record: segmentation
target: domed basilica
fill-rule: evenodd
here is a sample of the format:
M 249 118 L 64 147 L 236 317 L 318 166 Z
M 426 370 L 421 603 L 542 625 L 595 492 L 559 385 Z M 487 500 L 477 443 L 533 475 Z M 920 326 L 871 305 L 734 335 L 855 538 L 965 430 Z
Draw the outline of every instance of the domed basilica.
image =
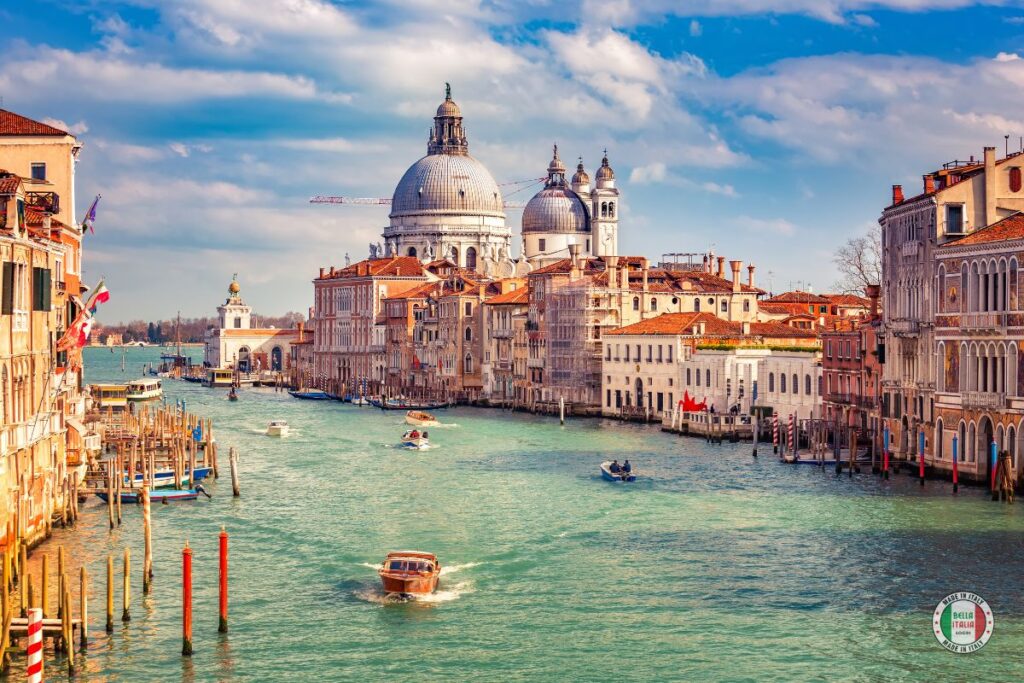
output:
M 483 164 L 470 156 L 460 108 L 452 99 L 447 85 L 445 99 L 437 109 L 425 156 L 414 163 L 404 174 L 393 193 L 389 225 L 384 232 L 385 246 L 371 246 L 371 255 L 416 256 L 425 262 L 444 257 L 463 267 L 503 278 L 568 257 L 570 244 L 578 245 L 579 256 L 617 255 L 618 194 L 613 173 L 605 153 L 593 190 L 581 160 L 570 182 L 565 180 L 566 169 L 555 146 L 544 187 L 526 204 L 522 220 L 522 257 L 517 264 L 511 257 L 511 232 L 506 223 L 503 198 L 495 180 Z

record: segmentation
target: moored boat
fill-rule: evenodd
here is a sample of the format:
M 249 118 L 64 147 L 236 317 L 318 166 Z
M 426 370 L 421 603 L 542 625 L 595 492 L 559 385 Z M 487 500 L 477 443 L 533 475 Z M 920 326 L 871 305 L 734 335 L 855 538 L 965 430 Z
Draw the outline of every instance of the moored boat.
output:
M 613 462 L 609 461 L 601 463 L 600 467 L 602 478 L 607 481 L 616 482 L 633 482 L 636 480 L 636 476 L 632 472 L 628 473 L 623 472 L 613 473 L 610 468 Z
M 282 420 L 272 420 L 269 424 L 265 434 L 268 436 L 284 437 L 289 435 L 289 426 L 287 422 Z
M 385 592 L 403 597 L 412 597 L 418 595 L 428 595 L 436 590 L 439 582 L 441 567 L 435 554 L 417 551 L 395 551 L 388 554 L 378 571 Z
M 421 432 L 416 429 L 412 429 L 405 432 L 402 437 L 402 447 L 409 449 L 426 449 L 430 447 L 427 432 Z
M 435 427 L 440 424 L 434 416 L 427 412 L 416 410 L 410 410 L 406 415 L 405 422 L 410 425 L 420 427 Z
M 183 487 L 187 485 L 189 480 L 189 471 L 186 469 L 183 474 L 181 481 L 175 484 L 174 479 L 174 471 L 170 468 L 162 468 L 156 470 L 153 477 L 155 487 L 160 488 L 179 486 Z M 123 479 L 124 486 L 131 488 L 142 488 L 144 485 L 144 478 L 142 472 L 136 472 L 131 481 L 125 472 Z M 193 481 L 199 482 L 209 476 L 212 472 L 212 467 L 197 467 Z
M 432 402 L 418 403 L 404 399 L 371 399 L 371 404 L 384 410 L 424 411 L 443 409 L 450 407 L 448 402 Z
M 158 503 L 191 500 L 197 499 L 200 493 L 209 496 L 201 486 L 194 489 L 162 489 L 150 491 L 150 498 L 151 502 Z M 133 504 L 140 503 L 142 494 L 140 490 L 121 491 L 120 499 L 122 503 Z M 107 492 L 99 491 L 95 495 L 105 502 L 108 500 Z
M 301 389 L 299 390 L 291 390 L 287 393 L 296 398 L 306 400 L 330 400 L 331 396 L 324 391 L 311 389 Z

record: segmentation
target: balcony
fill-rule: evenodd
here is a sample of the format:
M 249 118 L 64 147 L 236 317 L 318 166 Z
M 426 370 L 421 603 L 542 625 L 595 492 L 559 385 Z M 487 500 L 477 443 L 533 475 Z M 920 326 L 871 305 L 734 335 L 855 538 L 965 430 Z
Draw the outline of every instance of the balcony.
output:
M 962 314 L 960 327 L 964 330 L 978 332 L 985 332 L 996 334 L 1005 330 L 1006 324 L 1006 314 L 1001 312 L 975 312 Z
M 921 249 L 921 241 L 913 240 L 904 243 L 901 247 L 901 255 L 904 257 L 912 257 L 917 255 Z
M 889 326 L 892 332 L 897 336 L 914 335 L 919 334 L 920 328 L 920 324 L 917 320 L 902 318 L 904 319 L 897 319 L 892 321 Z
M 54 192 L 26 192 L 25 199 L 25 203 L 42 211 L 52 214 L 56 214 L 60 212 L 60 203 L 58 194 Z
M 848 405 L 853 404 L 853 395 L 848 393 L 831 393 L 826 395 L 826 401 L 831 403 L 840 404 L 846 404 Z
M 511 339 L 514 335 L 514 330 L 510 329 L 495 329 L 490 332 L 492 338 L 499 339 Z
M 962 392 L 962 404 L 964 408 L 991 409 L 1000 409 L 1004 407 L 1006 403 L 1006 397 L 1005 393 L 973 391 Z

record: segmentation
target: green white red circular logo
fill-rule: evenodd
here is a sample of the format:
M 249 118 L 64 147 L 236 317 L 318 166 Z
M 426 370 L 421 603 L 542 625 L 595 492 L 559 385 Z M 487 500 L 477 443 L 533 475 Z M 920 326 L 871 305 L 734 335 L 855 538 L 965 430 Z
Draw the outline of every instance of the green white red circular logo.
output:
M 986 601 L 976 594 L 968 592 L 959 592 L 946 596 L 937 606 L 933 615 L 933 630 L 938 641 L 946 649 L 952 652 L 961 654 L 974 652 L 982 648 L 991 637 L 994 626 L 993 613 Z

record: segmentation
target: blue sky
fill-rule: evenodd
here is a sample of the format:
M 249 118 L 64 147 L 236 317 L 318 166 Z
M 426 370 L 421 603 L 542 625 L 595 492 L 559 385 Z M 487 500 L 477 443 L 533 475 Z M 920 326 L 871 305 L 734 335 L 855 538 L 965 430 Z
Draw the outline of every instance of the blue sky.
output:
M 893 182 L 915 194 L 922 174 L 948 160 L 980 155 L 985 145 L 1018 147 L 1024 126 L 1024 7 L 1021 2 L 946 0 L 607 0 L 601 2 L 412 0 L 374 3 L 285 0 L 49 1 L 0 8 L 0 40 L 7 50 L 0 68 L 2 107 L 42 120 L 61 120 L 86 143 L 79 168 L 79 202 L 103 193 L 96 233 L 87 240 L 86 278 L 105 276 L 114 298 L 103 313 L 109 321 L 213 313 L 233 272 L 239 272 L 246 301 L 266 314 L 305 309 L 313 302 L 311 281 L 319 267 L 363 257 L 388 220 L 386 207 L 309 206 L 311 194 L 389 196 L 405 168 L 425 153 L 426 134 L 447 80 L 464 113 L 471 151 L 502 182 L 542 176 L 554 141 L 567 161 L 581 156 L 592 173 L 606 146 L 623 194 L 619 251 L 657 259 L 662 252 L 714 250 L 758 266 L 758 284 L 780 292 L 803 281 L 821 292 L 836 280 L 831 255 L 843 241 L 868 229 L 888 200 Z M 521 211 L 509 210 L 508 222 L 518 234 Z

